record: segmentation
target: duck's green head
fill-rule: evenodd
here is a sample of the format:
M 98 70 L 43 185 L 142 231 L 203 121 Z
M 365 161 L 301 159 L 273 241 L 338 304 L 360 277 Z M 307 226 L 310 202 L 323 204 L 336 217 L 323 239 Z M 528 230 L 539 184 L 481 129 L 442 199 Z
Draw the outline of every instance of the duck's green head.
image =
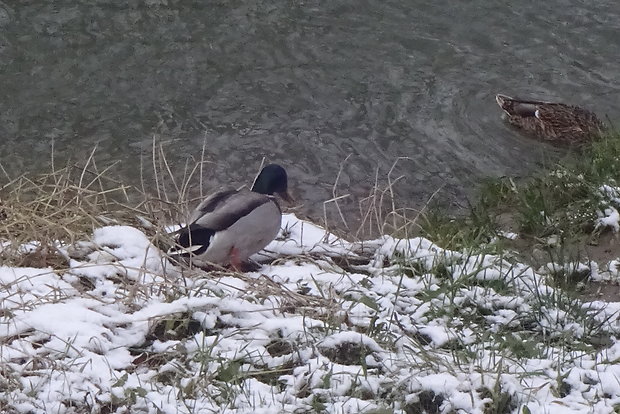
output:
M 263 194 L 272 195 L 276 193 L 286 201 L 291 202 L 292 198 L 288 193 L 287 189 L 288 185 L 287 180 L 287 174 L 284 168 L 276 164 L 269 164 L 263 168 L 253 185 L 252 191 Z

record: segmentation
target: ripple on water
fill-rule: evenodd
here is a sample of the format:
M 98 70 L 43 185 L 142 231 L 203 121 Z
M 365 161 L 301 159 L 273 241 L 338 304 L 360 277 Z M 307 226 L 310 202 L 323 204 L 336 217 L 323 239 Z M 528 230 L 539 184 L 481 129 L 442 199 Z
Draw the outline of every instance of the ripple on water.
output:
M 503 123 L 493 96 L 498 93 L 572 101 L 613 117 L 617 109 L 620 12 L 615 1 L 531 0 L 512 5 L 483 1 L 440 3 L 400 1 L 366 2 L 337 0 L 329 2 L 158 2 L 68 1 L 51 3 L 35 0 L 12 9 L 0 2 L 0 80 L 4 99 L 0 100 L 0 160 L 11 172 L 46 168 L 52 138 L 59 157 L 82 157 L 98 142 L 100 166 L 115 159 L 132 161 L 119 164 L 117 174 L 136 181 L 139 156 L 149 156 L 153 135 L 166 142 L 171 164 L 180 170 L 188 157 L 198 157 L 204 141 L 208 166 L 206 181 L 209 188 L 250 182 L 263 157 L 287 165 L 297 198 L 305 201 L 304 211 L 316 218 L 323 215 L 323 201 L 334 196 L 333 182 L 340 170 L 338 193 L 353 195 L 341 204 L 348 213 L 358 211 L 358 201 L 370 193 L 377 178 L 384 187 L 393 164 L 393 177 L 406 176 L 393 188 L 400 204 L 420 207 L 439 188 L 445 202 L 462 203 L 481 177 L 525 174 L 537 168 L 545 158 L 558 156 L 558 151 L 523 136 Z

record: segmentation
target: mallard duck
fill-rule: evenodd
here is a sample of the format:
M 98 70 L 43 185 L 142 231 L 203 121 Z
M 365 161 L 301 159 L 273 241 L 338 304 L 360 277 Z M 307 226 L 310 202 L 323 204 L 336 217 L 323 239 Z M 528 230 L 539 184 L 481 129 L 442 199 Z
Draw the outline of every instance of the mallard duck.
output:
M 575 144 L 581 144 L 599 136 L 604 129 L 604 125 L 593 112 L 579 107 L 565 104 L 513 98 L 499 93 L 496 97 L 497 103 L 505 112 L 510 123 L 542 139 L 556 143 Z
M 201 202 L 191 215 L 187 226 L 179 230 L 177 238 L 178 247 L 171 249 L 169 253 L 192 258 L 193 263 L 199 266 L 220 265 L 232 265 L 235 269 L 240 270 L 249 257 L 262 249 L 276 237 L 280 229 L 282 216 L 280 207 L 274 196 L 275 193 L 287 201 L 292 201 L 287 189 L 287 175 L 284 168 L 276 164 L 271 164 L 264 167 L 255 181 L 251 189 L 221 191 L 211 195 Z

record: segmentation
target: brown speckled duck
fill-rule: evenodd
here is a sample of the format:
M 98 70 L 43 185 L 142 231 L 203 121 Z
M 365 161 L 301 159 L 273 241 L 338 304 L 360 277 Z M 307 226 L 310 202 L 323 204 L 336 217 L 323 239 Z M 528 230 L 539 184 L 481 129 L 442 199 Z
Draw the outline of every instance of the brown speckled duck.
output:
M 604 125 L 593 112 L 579 107 L 565 104 L 513 98 L 502 94 L 496 94 L 496 102 L 505 112 L 510 123 L 542 139 L 556 144 L 579 145 L 598 137 L 605 129 Z

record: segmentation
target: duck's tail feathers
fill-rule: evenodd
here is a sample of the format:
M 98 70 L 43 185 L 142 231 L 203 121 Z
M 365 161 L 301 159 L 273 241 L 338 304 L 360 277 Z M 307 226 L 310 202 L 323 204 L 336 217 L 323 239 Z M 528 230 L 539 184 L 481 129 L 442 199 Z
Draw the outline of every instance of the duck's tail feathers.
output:
M 514 110 L 513 109 L 515 104 L 515 100 L 513 98 L 506 95 L 501 94 L 497 94 L 496 97 L 496 101 L 499 106 L 509 115 L 513 115 L 514 114 Z
M 496 94 L 495 98 L 498 105 L 503 109 L 507 102 L 515 100 L 511 97 L 506 95 L 500 94 Z
M 192 255 L 199 255 L 205 252 L 209 246 L 216 232 L 214 230 L 193 224 L 180 230 L 177 240 L 177 244 L 168 250 L 167 255 L 176 256 L 188 257 Z
M 205 247 L 201 245 L 194 245 L 186 247 L 178 246 L 179 245 L 169 248 L 166 254 L 170 256 L 177 256 L 188 257 L 194 255 L 200 254 L 200 250 Z
M 501 108 L 509 115 L 514 116 L 529 117 L 533 117 L 537 116 L 537 112 L 538 108 L 535 101 L 528 101 L 520 100 L 506 95 L 500 94 L 496 94 L 496 101 Z

